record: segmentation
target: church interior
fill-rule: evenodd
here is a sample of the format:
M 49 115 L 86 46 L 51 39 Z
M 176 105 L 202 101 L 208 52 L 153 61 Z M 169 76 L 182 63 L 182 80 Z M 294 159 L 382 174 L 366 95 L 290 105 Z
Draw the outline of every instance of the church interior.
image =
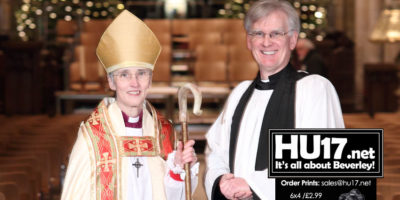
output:
M 179 120 L 178 89 L 187 82 L 197 85 L 202 94 L 202 115 L 197 116 L 189 112 L 188 128 L 189 138 L 196 140 L 195 148 L 200 162 L 199 183 L 193 195 L 193 199 L 206 199 L 203 181 L 205 167 L 204 152 L 206 144 L 205 134 L 224 107 L 225 101 L 235 86 L 242 81 L 254 79 L 258 71 L 258 67 L 246 45 L 246 33 L 243 26 L 243 18 L 252 0 L 0 0 L 0 200 L 48 200 L 59 199 L 70 153 L 76 138 L 80 123 L 85 120 L 104 97 L 114 96 L 108 85 L 105 72 L 94 52 L 104 30 L 122 10 L 127 9 L 139 17 L 156 35 L 162 46 L 162 51 L 155 65 L 151 87 L 146 98 L 167 118 L 171 120 L 179 136 L 183 128 Z M 325 69 L 324 76 L 332 82 L 338 94 L 346 128 L 376 128 L 384 130 L 384 178 L 377 178 L 377 200 L 400 200 L 400 0 L 288 0 L 298 11 L 301 22 L 300 38 L 308 38 L 315 46 L 315 50 L 322 58 Z M 188 97 L 188 113 L 193 107 L 193 96 Z M 295 54 L 292 65 L 296 65 Z

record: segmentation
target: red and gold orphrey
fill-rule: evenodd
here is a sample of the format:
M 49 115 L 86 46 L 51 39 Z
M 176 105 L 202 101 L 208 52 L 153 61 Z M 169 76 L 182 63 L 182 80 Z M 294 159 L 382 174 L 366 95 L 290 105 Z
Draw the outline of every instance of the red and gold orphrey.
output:
M 96 165 L 96 199 L 107 200 L 113 200 L 118 199 L 117 191 L 118 183 L 117 179 L 118 167 L 118 162 L 119 157 L 144 156 L 160 156 L 166 160 L 168 154 L 173 151 L 173 146 L 170 140 L 173 136 L 173 129 L 171 124 L 163 117 L 156 112 L 152 112 L 158 124 L 158 130 L 161 150 L 157 149 L 157 142 L 156 138 L 149 136 L 136 137 L 130 136 L 114 136 L 111 132 L 110 127 L 107 126 L 104 120 L 104 112 L 106 107 L 102 102 L 100 104 L 86 121 L 85 125 L 91 141 L 94 152 L 94 156 Z
M 140 137 L 134 136 L 125 136 L 121 137 L 118 137 L 118 148 L 120 155 L 125 156 L 157 156 L 157 148 L 155 138 L 150 136 L 144 136 Z

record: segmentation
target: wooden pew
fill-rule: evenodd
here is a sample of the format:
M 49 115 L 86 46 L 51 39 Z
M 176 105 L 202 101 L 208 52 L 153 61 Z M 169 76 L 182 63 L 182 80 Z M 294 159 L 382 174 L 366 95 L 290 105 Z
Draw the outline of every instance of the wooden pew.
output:
M 15 182 L 17 185 L 20 192 L 19 193 L 19 198 L 22 200 L 33 200 L 37 199 L 36 195 L 34 191 L 34 187 L 35 187 L 31 181 L 26 181 L 29 180 L 29 176 L 26 172 L 20 171 L 17 172 L 0 172 L 0 181 L 9 182 Z
M 9 182 L 4 182 L 0 181 L 0 192 L 4 195 L 6 200 L 20 200 L 19 192 L 19 188 L 15 182 L 13 182 L 7 181 Z

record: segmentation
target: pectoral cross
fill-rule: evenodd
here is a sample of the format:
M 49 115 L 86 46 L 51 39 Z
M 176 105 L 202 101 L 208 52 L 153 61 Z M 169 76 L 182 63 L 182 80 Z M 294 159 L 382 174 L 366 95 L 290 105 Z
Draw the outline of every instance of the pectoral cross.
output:
M 132 164 L 133 166 L 137 168 L 137 177 L 139 177 L 139 168 L 144 165 L 140 163 L 138 159 L 138 157 L 136 161 L 136 162 Z

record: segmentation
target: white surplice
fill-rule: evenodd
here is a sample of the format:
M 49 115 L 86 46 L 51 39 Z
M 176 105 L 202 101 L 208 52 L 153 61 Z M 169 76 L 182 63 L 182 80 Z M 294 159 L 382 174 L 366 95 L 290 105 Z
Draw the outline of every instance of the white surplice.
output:
M 259 90 L 255 89 L 244 111 L 237 140 L 237 147 L 235 152 L 234 175 L 245 179 L 254 192 L 263 200 L 275 200 L 275 179 L 269 178 L 267 169 L 263 171 L 255 171 L 255 165 L 261 127 L 267 105 L 272 94 L 273 90 Z M 295 105 L 295 128 L 344 128 L 344 123 L 341 108 L 337 94 L 333 86 L 330 81 L 318 75 L 309 75 L 298 81 L 296 86 Z M 246 90 L 253 81 L 244 81 L 235 88 L 230 95 L 223 110 L 206 135 L 208 145 L 206 151 L 206 157 L 207 165 L 205 183 L 207 197 L 211 200 L 211 192 L 215 179 L 224 174 L 230 173 L 229 164 L 229 147 L 232 117 L 239 101 Z
M 134 199 L 151 200 L 152 198 L 151 184 L 150 173 L 148 166 L 147 167 L 146 157 L 126 157 L 121 159 L 127 159 L 131 161 L 126 162 L 131 165 L 132 170 L 129 170 L 127 174 L 131 178 L 126 178 L 127 184 L 131 186 L 132 190 L 127 190 L 126 199 Z M 143 136 L 142 129 L 140 128 L 126 128 L 126 136 Z M 132 123 L 138 122 L 139 117 L 133 118 L 129 117 L 128 121 Z M 134 166 L 135 162 L 142 166 Z

